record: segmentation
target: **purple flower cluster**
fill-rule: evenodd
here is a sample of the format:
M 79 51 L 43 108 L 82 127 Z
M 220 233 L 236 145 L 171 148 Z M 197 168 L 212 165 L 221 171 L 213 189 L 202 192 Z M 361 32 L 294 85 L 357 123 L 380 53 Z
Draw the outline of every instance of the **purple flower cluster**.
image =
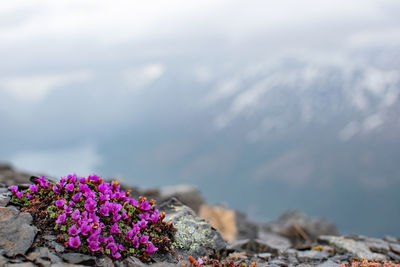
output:
M 137 254 L 144 253 L 151 254 L 158 250 L 151 240 L 157 233 L 152 232 L 155 225 L 162 221 L 160 214 L 153 204 L 142 197 L 138 200 L 131 198 L 128 192 L 120 190 L 118 182 L 107 183 L 101 178 L 95 175 L 79 178 L 75 175 L 68 175 L 56 183 L 51 183 L 43 177 L 37 179 L 37 184 L 30 185 L 24 196 L 24 191 L 18 191 L 17 185 L 8 189 L 19 199 L 31 199 L 42 192 L 54 196 L 54 201 L 48 210 L 49 214 L 55 218 L 56 229 L 65 233 L 66 246 L 79 251 L 103 252 L 116 259 L 129 254 Z

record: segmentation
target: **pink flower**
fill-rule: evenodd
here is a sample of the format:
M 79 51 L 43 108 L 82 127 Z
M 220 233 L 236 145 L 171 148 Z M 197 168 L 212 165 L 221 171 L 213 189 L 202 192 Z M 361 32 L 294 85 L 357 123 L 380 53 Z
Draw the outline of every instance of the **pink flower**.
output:
M 134 231 L 132 229 L 126 232 L 126 237 L 125 235 L 126 239 L 131 240 L 132 240 L 132 239 L 134 235 Z
M 138 207 L 140 205 L 139 201 L 136 200 L 132 198 L 129 199 L 129 204 L 133 206 L 134 207 Z
M 60 199 L 56 201 L 55 200 L 55 204 L 58 208 L 62 208 L 65 202 L 64 199 Z
M 66 205 L 64 205 L 64 209 L 65 213 L 69 215 L 70 214 L 72 213 L 72 208 Z
M 98 241 L 88 241 L 88 247 L 90 251 L 95 252 L 99 250 L 100 249 L 99 246 L 100 242 Z
M 152 224 L 156 224 L 158 222 L 160 215 L 158 210 L 156 208 L 154 212 L 150 217 L 150 221 L 151 219 Z
M 73 201 L 78 202 L 80 201 L 80 197 L 82 196 L 82 193 L 77 193 L 73 195 L 72 198 Z
M 66 183 L 65 179 L 61 179 L 60 181 L 56 183 L 60 189 L 64 188 L 64 187 Z
M 137 236 L 134 236 L 133 240 L 132 238 L 132 243 L 133 247 L 138 248 L 140 244 L 139 245 L 139 240 Z
M 18 190 L 18 186 L 12 186 L 8 188 L 12 193 L 12 194 L 16 194 L 16 193 Z
M 39 192 L 38 191 L 38 186 L 34 184 L 31 184 L 29 187 L 30 190 L 32 194 Z
M 75 223 L 73 226 L 69 228 L 69 235 L 74 236 L 78 235 L 80 232 L 80 230 L 76 227 Z
M 117 214 L 115 214 L 112 219 L 112 222 L 117 222 L 121 217 L 121 215 Z
M 118 252 L 113 252 L 112 255 L 113 258 L 117 259 L 121 257 L 121 254 L 117 251 Z
M 77 222 L 79 221 L 81 217 L 80 214 L 80 212 L 77 208 L 72 214 L 71 216 L 72 220 L 76 221 Z
M 108 184 L 103 182 L 98 186 L 99 193 L 100 192 L 104 194 L 106 193 L 106 192 L 109 188 Z
M 85 183 L 86 182 L 86 178 L 84 177 L 83 177 L 79 179 L 79 183 Z
M 59 215 L 56 221 L 56 223 L 61 223 L 61 224 L 65 223 L 66 219 L 66 215 L 67 214 L 63 213 Z
M 144 211 L 146 211 L 150 210 L 151 206 L 149 205 L 148 201 L 142 201 L 140 206 L 139 208 Z
M 77 237 L 69 237 L 69 239 L 67 243 L 68 245 L 69 246 L 75 249 L 77 249 L 81 244 L 81 242 L 79 236 L 75 236 Z
M 68 175 L 67 177 L 67 181 L 71 183 L 75 183 L 77 178 L 77 175 L 75 174 L 71 175 Z
M 74 185 L 72 184 L 66 184 L 65 186 L 65 190 L 69 192 L 73 192 L 74 190 Z
M 43 176 L 41 177 L 36 179 L 37 182 L 41 185 L 45 180 L 45 176 Z
M 137 226 L 141 229 L 143 229 L 147 227 L 148 221 L 142 219 L 142 221 L 141 219 L 138 223 L 137 221 Z
M 142 219 L 140 220 L 149 220 L 150 218 L 150 214 L 146 212 L 144 213 L 142 213 L 138 216 Z
M 82 192 L 87 192 L 89 189 L 90 191 L 90 189 L 87 184 L 83 184 L 79 183 L 79 191 Z
M 112 225 L 111 226 L 110 232 L 113 233 L 121 233 L 121 232 L 118 227 L 118 224 L 116 223 Z
M 101 206 L 99 212 L 101 216 L 109 216 L 109 211 L 108 207 L 104 204 L 102 205 Z
M 151 254 L 158 250 L 158 248 L 157 248 L 152 244 L 154 243 L 149 243 L 146 248 L 146 253 Z
M 37 181 L 42 188 L 47 188 L 49 186 L 49 182 L 45 180 L 45 176 L 40 177 L 42 178 L 37 178 Z
M 97 206 L 97 202 L 94 200 L 90 198 L 88 198 L 84 206 L 87 211 L 90 212 L 95 212 L 97 209 L 96 204 Z
M 108 196 L 106 193 L 106 195 L 102 193 L 99 193 L 99 201 L 101 202 L 105 202 L 109 200 L 110 200 L 109 194 Z
M 32 197 L 32 195 L 27 192 L 26 194 L 28 199 L 31 199 Z
M 80 231 L 82 235 L 87 236 L 92 228 L 86 223 L 83 223 L 80 227 Z
M 41 185 L 44 189 L 48 189 L 49 187 L 49 182 L 47 179 L 46 181 L 41 184 Z
M 89 215 L 89 219 L 93 222 L 94 222 L 98 223 L 100 219 L 96 214 L 97 213 L 90 213 Z
M 59 189 L 56 185 L 53 185 L 52 189 L 55 194 L 59 194 L 60 190 Z
M 21 199 L 25 196 L 24 195 L 23 191 L 18 191 L 16 194 L 16 196 L 20 199 Z
M 147 235 L 142 235 L 140 238 L 140 243 L 143 244 L 147 243 L 149 239 L 149 236 Z

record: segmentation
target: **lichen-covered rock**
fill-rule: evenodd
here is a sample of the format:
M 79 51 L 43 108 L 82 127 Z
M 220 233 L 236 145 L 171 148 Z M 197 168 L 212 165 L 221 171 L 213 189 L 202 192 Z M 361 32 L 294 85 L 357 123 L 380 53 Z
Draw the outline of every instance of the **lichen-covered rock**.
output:
M 364 259 L 373 260 L 387 260 L 386 256 L 382 254 L 372 252 L 369 248 L 367 244 L 361 241 L 358 241 L 340 236 L 320 236 L 319 241 L 327 243 L 335 248 L 337 253 L 353 253 L 356 257 Z
M 175 249 L 179 254 L 186 255 L 190 255 L 196 258 L 206 256 L 219 256 L 222 251 L 226 249 L 226 244 L 221 235 L 204 220 L 197 216 L 192 209 L 184 205 L 174 198 L 173 198 L 168 201 L 160 205 L 159 210 L 166 212 L 166 221 L 171 221 L 178 230 L 175 235 L 174 245 Z
M 4 250 L 5 254 L 10 257 L 12 257 L 18 254 L 24 254 L 31 246 L 38 230 L 37 228 L 31 225 L 32 221 L 32 216 L 28 213 L 23 212 L 19 212 L 15 207 L 0 207 L 0 248 Z

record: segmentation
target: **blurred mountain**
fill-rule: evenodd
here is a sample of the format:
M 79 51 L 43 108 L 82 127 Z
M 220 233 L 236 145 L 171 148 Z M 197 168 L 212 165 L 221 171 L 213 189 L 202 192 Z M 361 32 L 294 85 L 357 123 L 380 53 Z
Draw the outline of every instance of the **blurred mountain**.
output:
M 128 63 L 133 57 L 99 66 L 34 75 L 13 75 L 0 80 L 0 120 L 2 125 L 0 158 L 10 159 L 20 168 L 60 175 L 70 172 L 96 172 L 102 175 L 119 177 L 130 183 L 147 186 L 187 183 L 197 184 L 210 202 L 226 201 L 227 205 L 237 208 L 259 219 L 273 219 L 286 209 L 300 209 L 311 215 L 324 216 L 337 223 L 340 231 L 377 235 L 389 234 L 400 235 L 396 222 L 400 219 L 399 206 L 400 171 L 397 162 L 400 157 L 399 99 L 400 87 L 400 50 L 391 48 L 351 52 L 328 56 L 279 56 L 269 55 L 231 60 L 225 56 L 211 55 L 204 58 L 167 57 L 153 63 L 141 58 L 133 65 Z M 35 94 L 29 95 L 30 90 L 36 90 Z

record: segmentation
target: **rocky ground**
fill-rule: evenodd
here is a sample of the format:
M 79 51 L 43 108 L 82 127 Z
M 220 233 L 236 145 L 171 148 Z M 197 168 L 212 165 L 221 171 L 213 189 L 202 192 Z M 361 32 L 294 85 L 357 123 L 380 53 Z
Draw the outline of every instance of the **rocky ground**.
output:
M 333 224 L 325 220 L 308 218 L 298 212 L 292 212 L 282 215 L 276 222 L 266 223 L 251 222 L 245 215 L 233 210 L 227 210 L 222 207 L 208 206 L 195 188 L 185 185 L 144 190 L 124 185 L 125 189 L 130 189 L 134 197 L 144 195 L 157 201 L 159 209 L 166 213 L 166 219 L 173 222 L 178 231 L 175 237 L 175 246 L 176 250 L 174 255 L 156 253 L 152 254 L 153 266 L 194 266 L 193 258 L 197 261 L 200 257 L 207 264 L 233 266 L 241 264 L 248 266 L 309 266 L 332 267 L 348 264 L 357 259 L 364 259 L 400 263 L 400 239 L 388 236 L 382 239 L 371 238 L 359 235 L 339 236 Z M 10 195 L 6 187 L 17 184 L 21 188 L 27 187 L 31 174 L 18 172 L 8 165 L 2 164 L 0 168 L 0 266 L 18 266 L 22 267 L 37 266 L 147 266 L 131 256 L 122 261 L 113 261 L 106 256 L 98 257 L 76 253 L 66 248 L 56 240 L 56 236 L 41 231 L 34 223 L 30 213 L 20 212 L 20 207 L 10 203 Z M 191 263 L 188 256 L 193 257 Z

